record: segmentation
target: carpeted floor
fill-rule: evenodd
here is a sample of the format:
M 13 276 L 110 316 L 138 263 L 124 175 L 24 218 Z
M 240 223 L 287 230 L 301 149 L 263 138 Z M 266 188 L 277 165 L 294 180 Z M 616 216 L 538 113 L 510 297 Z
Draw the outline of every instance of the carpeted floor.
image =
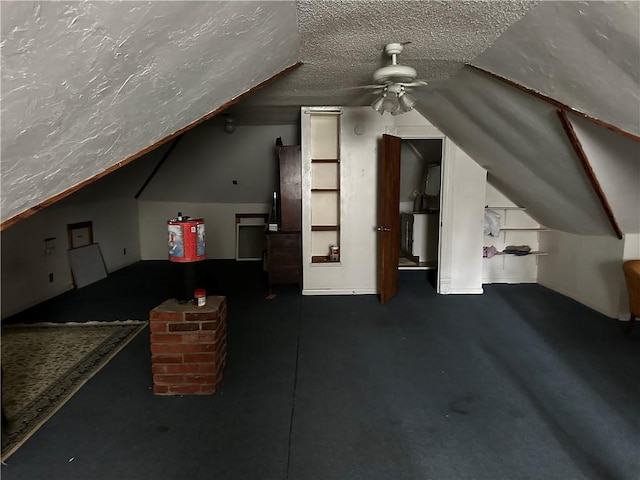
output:
M 228 366 L 218 394 L 204 397 L 157 397 L 152 395 L 148 335 L 138 335 L 2 466 L 2 479 L 310 479 L 638 479 L 640 475 L 640 329 L 625 337 L 619 323 L 538 285 L 492 285 L 480 296 L 437 296 L 425 275 L 401 275 L 399 296 L 382 306 L 374 296 L 301 297 L 294 287 L 281 286 L 274 300 L 265 300 L 267 292 L 260 266 L 246 262 L 206 262 L 207 291 L 228 296 Z M 66 309 L 91 319 L 139 318 L 167 297 L 165 262 L 141 262 L 113 275 L 90 291 L 74 292 L 13 319 L 48 313 L 52 322 Z M 119 293 L 123 302 L 107 302 Z

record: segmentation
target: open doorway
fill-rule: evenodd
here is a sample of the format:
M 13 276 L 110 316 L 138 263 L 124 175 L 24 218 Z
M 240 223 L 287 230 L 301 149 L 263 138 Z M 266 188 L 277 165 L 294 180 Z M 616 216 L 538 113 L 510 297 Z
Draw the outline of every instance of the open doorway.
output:
M 400 254 L 398 269 L 403 272 L 403 276 L 409 274 L 418 278 L 428 280 L 435 288 L 438 263 L 438 250 L 440 215 L 440 202 L 441 168 L 443 152 L 443 138 L 431 139 L 403 139 L 401 150 L 400 198 L 399 207 L 401 223 L 400 232 Z

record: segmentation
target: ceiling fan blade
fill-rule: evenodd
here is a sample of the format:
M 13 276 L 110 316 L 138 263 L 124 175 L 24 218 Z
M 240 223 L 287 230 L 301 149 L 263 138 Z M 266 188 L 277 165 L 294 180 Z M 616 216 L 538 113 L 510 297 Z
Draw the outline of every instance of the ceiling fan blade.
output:
M 407 83 L 403 83 L 401 82 L 400 84 L 405 87 L 416 87 L 427 86 L 428 84 L 426 81 L 422 80 L 415 80 L 415 81 Z
M 361 86 L 347 87 L 343 89 L 346 90 L 361 90 L 365 89 L 372 90 L 380 90 L 384 89 L 386 85 L 363 85 Z

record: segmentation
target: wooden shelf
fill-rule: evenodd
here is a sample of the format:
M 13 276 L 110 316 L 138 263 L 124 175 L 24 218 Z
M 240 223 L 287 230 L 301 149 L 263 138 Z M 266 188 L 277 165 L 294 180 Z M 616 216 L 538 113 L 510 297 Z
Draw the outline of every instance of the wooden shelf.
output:
M 338 163 L 341 161 L 338 159 L 311 159 L 311 163 Z
M 337 188 L 313 188 L 312 187 L 311 192 L 338 192 L 341 190 Z
M 340 231 L 340 226 L 338 225 L 313 225 L 311 228 L 312 231 Z
M 312 263 L 339 263 L 339 260 L 331 260 L 326 256 L 312 256 Z

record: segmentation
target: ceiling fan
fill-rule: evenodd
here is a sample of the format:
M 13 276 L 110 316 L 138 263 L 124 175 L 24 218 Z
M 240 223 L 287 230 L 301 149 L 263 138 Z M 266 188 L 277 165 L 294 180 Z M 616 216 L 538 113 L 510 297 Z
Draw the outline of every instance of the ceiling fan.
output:
M 403 50 L 405 44 L 399 43 L 390 43 L 385 46 L 384 52 L 391 57 L 391 64 L 380 68 L 375 71 L 373 75 L 374 84 L 361 87 L 366 88 L 373 89 L 378 96 L 371 105 L 373 109 L 382 115 L 385 111 L 395 115 L 405 113 L 413 109 L 417 103 L 417 99 L 407 91 L 411 88 L 426 86 L 427 82 L 423 80 L 417 79 L 417 72 L 413 67 L 402 65 L 397 63 L 397 57 Z

